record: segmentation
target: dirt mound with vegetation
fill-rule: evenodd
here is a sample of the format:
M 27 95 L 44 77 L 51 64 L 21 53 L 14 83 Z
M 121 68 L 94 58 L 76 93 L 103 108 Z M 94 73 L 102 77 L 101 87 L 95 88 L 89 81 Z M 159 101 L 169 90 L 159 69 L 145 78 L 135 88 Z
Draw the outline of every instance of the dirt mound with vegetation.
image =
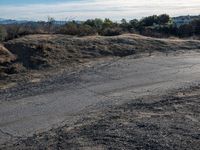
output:
M 16 57 L 15 55 L 14 55 L 2 45 L 0 45 L 0 76 L 1 78 L 6 77 L 4 76 L 8 73 L 9 74 L 13 72 L 15 68 L 14 61 L 15 63 Z
M 13 61 L 17 58 L 10 52 L 2 45 L 0 45 L 0 63 L 1 65 L 12 62 Z
M 132 34 L 128 34 L 117 36 L 110 37 L 98 36 L 77 37 L 75 36 L 61 35 L 40 34 L 36 35 L 30 35 L 19 38 L 3 43 L 5 47 L 1 46 L 0 53 L 0 59 L 1 75 L 3 74 L 4 77 L 13 77 L 13 73 L 19 76 L 14 79 L 19 78 L 21 72 L 26 73 L 22 75 L 25 76 L 31 71 L 40 71 L 46 69 L 51 69 L 63 67 L 68 67 L 100 58 L 109 57 L 122 57 L 134 54 L 147 53 L 151 54 L 154 52 L 158 52 L 167 53 L 177 51 L 200 50 L 200 41 L 196 40 L 165 39 L 161 39 L 153 38 Z
M 182 50 L 191 50 L 200 48 L 200 41 L 196 41 L 176 40 L 163 40 L 152 38 L 148 38 L 143 36 L 135 35 L 124 35 L 112 37 L 91 36 L 89 37 L 75 37 L 63 35 L 30 35 L 7 42 L 5 45 L 13 54 L 17 55 L 17 60 L 24 65 L 24 67 L 32 69 L 39 69 L 45 67 L 56 67 L 61 64 L 69 65 L 75 62 L 80 62 L 87 59 L 103 57 L 108 56 L 119 56 L 121 57 L 141 52 L 150 52 L 157 51 L 164 52 Z

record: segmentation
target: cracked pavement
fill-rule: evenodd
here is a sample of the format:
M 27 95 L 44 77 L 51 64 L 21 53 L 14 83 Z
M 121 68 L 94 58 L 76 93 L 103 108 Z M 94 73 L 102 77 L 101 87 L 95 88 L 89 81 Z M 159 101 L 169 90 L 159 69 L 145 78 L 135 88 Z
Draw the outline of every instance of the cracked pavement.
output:
M 103 66 L 99 65 L 91 69 L 85 70 L 78 74 L 78 82 L 67 84 L 69 83 L 63 84 L 61 88 L 52 90 L 48 92 L 35 94 L 37 95 L 23 97 L 23 94 L 16 99 L 1 99 L 0 104 L 0 144 L 21 138 L 25 138 L 34 134 L 46 131 L 52 128 L 56 128 L 65 124 L 69 124 L 85 110 L 89 109 L 93 109 L 98 106 L 101 108 L 105 105 L 111 105 L 122 104 L 132 99 L 134 99 L 149 95 L 162 95 L 174 89 L 177 89 L 199 83 L 200 69 L 200 54 L 196 53 L 189 53 L 187 54 L 181 54 L 176 56 L 170 55 L 166 56 L 160 55 L 135 59 L 131 56 L 113 61 Z

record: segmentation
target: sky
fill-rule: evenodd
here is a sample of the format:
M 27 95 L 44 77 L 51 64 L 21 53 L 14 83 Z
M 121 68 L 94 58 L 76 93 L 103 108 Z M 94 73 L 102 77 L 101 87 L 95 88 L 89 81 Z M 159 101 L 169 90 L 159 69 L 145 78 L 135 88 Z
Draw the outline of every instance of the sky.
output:
M 166 13 L 172 16 L 189 15 L 200 15 L 200 0 L 0 0 L 0 18 L 19 19 L 24 20 L 22 19 L 31 20 L 47 20 L 48 16 L 54 17 L 57 20 L 85 20 L 91 18 L 109 18 L 116 21 L 120 20 L 124 18 L 129 20 L 134 18 L 139 19 L 146 16 L 157 14 L 161 14 Z

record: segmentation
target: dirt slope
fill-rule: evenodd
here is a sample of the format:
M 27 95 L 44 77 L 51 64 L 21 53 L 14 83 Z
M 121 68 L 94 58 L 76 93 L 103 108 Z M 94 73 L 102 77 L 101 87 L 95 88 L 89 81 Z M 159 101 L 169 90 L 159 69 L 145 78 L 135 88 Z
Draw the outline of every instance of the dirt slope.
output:
M 14 55 L 9 51 L 2 45 L 0 45 L 0 77 L 1 77 L 3 78 L 6 73 L 11 73 L 13 69 L 14 65 L 13 67 L 13 64 L 16 59 L 15 55 Z
M 2 45 L 0 45 L 0 64 L 2 65 L 6 63 L 9 63 L 15 60 L 16 59 L 14 55 L 10 52 Z
M 102 37 L 98 36 L 94 37 L 74 37 L 62 35 L 32 35 L 7 42 L 5 45 L 10 51 L 18 56 L 18 61 L 22 63 L 26 68 L 36 69 L 49 66 L 55 67 L 61 64 L 68 64 L 81 61 L 81 60 L 107 56 L 125 56 L 140 52 L 159 51 L 163 52 L 170 51 L 183 50 L 200 49 L 200 41 L 194 41 L 172 40 L 162 40 L 135 35 L 125 35 L 113 37 Z
M 22 72 L 28 72 L 31 70 L 35 70 L 39 71 L 46 68 L 59 68 L 62 66 L 67 67 L 78 64 L 98 58 L 118 56 L 121 57 L 141 53 L 145 53 L 162 52 L 167 53 L 171 51 L 177 51 L 200 50 L 200 41 L 196 40 L 165 39 L 159 39 L 147 37 L 131 34 L 126 34 L 128 35 L 123 35 L 111 37 L 94 36 L 82 37 L 78 37 L 63 35 L 31 35 L 9 41 L 4 44 L 5 48 L 3 50 L 7 57 L 5 57 L 5 54 L 0 53 L 0 61 L 4 62 L 10 62 L 9 66 L 7 66 L 0 64 L 1 68 L 5 68 L 1 72 L 1 74 L 13 77 L 13 74 L 18 74 L 18 75 Z M 15 57 L 17 58 L 15 61 Z

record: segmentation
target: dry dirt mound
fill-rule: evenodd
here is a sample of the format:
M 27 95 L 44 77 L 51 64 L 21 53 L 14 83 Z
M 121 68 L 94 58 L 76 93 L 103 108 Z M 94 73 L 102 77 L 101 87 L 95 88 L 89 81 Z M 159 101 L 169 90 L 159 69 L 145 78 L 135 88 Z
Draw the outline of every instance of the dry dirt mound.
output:
M 89 37 L 75 37 L 63 35 L 30 35 L 24 37 L 7 42 L 5 45 L 10 51 L 18 57 L 18 62 L 23 64 L 25 68 L 34 69 L 40 69 L 46 67 L 57 67 L 61 65 L 69 65 L 73 63 L 81 62 L 87 59 L 97 58 L 101 57 L 110 56 L 119 56 L 121 57 L 137 53 L 146 52 L 150 52 L 156 51 L 165 52 L 181 50 L 189 50 L 200 49 L 200 41 L 190 40 L 164 39 L 148 38 L 143 36 L 137 35 L 124 35 L 112 37 L 91 36 Z
M 2 45 L 0 45 L 0 65 L 7 64 L 5 63 L 10 63 L 16 59 L 16 57 L 10 52 Z
M 8 76 L 9 75 L 15 74 L 21 72 L 25 70 L 25 69 L 21 63 L 19 62 L 17 62 L 17 56 L 16 56 L 13 54 L 6 48 L 2 45 L 0 45 L 0 80 L 6 81 L 5 80 Z
M 153 38 L 132 34 L 109 37 L 97 36 L 79 37 L 64 35 L 49 35 L 30 35 L 15 39 L 4 43 L 4 47 L 1 45 L 0 58 L 0 78 L 1 84 L 13 82 L 20 83 L 25 83 L 31 81 L 35 79 L 34 74 L 40 74 L 36 76 L 41 78 L 59 72 L 62 68 L 71 69 L 81 63 L 87 62 L 98 58 L 111 57 L 122 57 L 135 54 L 145 53 L 149 53 L 150 55 L 154 52 L 159 52 L 166 53 L 178 51 L 200 50 L 200 41 L 196 40 L 165 39 L 161 39 Z

